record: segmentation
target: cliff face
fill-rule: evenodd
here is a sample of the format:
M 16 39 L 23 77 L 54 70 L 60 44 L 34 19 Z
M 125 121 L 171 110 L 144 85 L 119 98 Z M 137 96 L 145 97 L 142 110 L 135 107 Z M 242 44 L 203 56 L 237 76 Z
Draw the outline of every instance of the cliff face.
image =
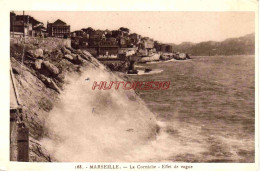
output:
M 28 44 L 12 43 L 11 46 L 11 66 L 16 80 L 18 93 L 22 104 L 23 114 L 22 118 L 29 130 L 29 161 L 50 162 L 54 160 L 51 155 L 44 149 L 39 141 L 41 138 L 47 134 L 46 130 L 44 127 L 45 120 L 48 112 L 52 110 L 54 103 L 60 100 L 59 95 L 66 83 L 65 80 L 65 76 L 68 72 L 80 74 L 82 71 L 90 65 L 98 66 L 99 64 L 96 59 L 92 57 L 89 53 L 65 47 L 46 48 L 42 49 L 37 45 Z

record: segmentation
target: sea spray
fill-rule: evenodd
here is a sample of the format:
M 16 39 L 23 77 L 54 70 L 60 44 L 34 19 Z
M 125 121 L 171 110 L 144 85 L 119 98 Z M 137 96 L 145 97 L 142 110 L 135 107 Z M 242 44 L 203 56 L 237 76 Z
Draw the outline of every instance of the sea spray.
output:
M 95 162 L 106 161 L 110 162 L 123 161 L 128 161 L 131 159 L 123 156 L 128 156 L 134 149 L 144 145 L 151 140 L 155 139 L 158 128 L 153 113 L 152 114 L 141 99 L 137 96 L 133 90 L 124 90 L 92 91 L 93 82 L 102 80 L 106 81 L 117 80 L 121 80 L 112 73 L 104 70 L 102 66 L 96 67 L 89 66 L 87 70 L 80 75 L 71 75 L 67 78 L 69 83 L 61 95 L 61 101 L 55 106 L 46 119 L 45 125 L 48 129 L 48 137 L 43 138 L 41 142 L 57 161 L 88 162 Z

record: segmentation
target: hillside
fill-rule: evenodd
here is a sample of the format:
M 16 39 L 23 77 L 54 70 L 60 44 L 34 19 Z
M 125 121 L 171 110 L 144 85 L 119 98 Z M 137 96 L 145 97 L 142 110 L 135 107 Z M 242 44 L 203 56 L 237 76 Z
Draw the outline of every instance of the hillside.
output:
M 214 41 L 210 41 L 198 43 L 184 42 L 180 44 L 177 45 L 172 43 L 169 45 L 172 45 L 175 51 L 184 52 L 188 53 L 194 56 L 205 56 L 210 54 L 211 55 L 244 55 L 242 54 L 249 55 L 253 55 L 255 50 L 255 34 L 253 33 L 241 37 L 235 38 L 230 38 L 220 42 Z

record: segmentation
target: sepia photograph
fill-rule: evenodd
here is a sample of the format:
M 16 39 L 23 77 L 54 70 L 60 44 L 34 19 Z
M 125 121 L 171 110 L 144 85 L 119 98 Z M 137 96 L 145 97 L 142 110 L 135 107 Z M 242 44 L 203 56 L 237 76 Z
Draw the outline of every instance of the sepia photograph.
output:
M 10 161 L 37 162 L 179 162 L 212 163 L 255 163 L 255 12 L 249 12 L 95 12 L 73 11 L 10 11 Z

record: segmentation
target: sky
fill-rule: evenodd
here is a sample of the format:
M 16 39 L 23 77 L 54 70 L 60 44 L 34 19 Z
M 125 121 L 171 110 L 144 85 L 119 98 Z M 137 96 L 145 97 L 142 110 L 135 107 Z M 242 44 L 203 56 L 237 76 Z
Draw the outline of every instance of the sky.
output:
M 25 15 L 30 15 L 39 21 L 43 22 L 46 27 L 48 21 L 53 22 L 59 19 L 71 26 L 71 31 L 79 30 L 83 28 L 91 27 L 95 29 L 99 29 L 103 30 L 106 29 L 113 30 L 121 27 L 125 27 L 129 28 L 131 33 L 135 33 L 152 38 L 163 43 L 174 43 L 178 44 L 184 42 L 191 42 L 195 43 L 212 40 L 213 41 L 222 41 L 228 38 L 238 37 L 255 32 L 255 25 L 254 12 L 182 12 L 178 11 L 170 12 L 162 11 L 164 12 L 121 12 L 98 12 L 84 11 L 80 12 L 66 11 L 25 11 Z M 13 11 L 17 14 L 22 14 L 22 11 Z

